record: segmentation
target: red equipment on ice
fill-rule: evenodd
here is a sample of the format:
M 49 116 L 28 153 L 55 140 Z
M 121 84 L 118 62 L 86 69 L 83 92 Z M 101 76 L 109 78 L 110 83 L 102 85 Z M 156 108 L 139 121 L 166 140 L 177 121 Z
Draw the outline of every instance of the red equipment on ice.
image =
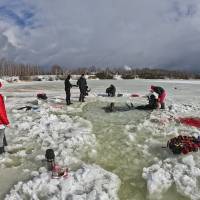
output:
M 38 93 L 37 96 L 38 99 L 46 100 L 48 98 L 46 94 L 47 93 Z
M 130 98 L 131 97 L 140 97 L 140 95 L 138 94 L 131 94 Z
M 52 178 L 57 178 L 64 177 L 64 178 L 68 177 L 68 168 L 61 168 L 59 165 L 55 164 L 54 164 L 52 168 Z
M 180 135 L 177 137 L 175 137 L 171 139 L 167 142 L 167 146 L 173 153 L 174 154 L 179 154 L 183 153 L 184 154 L 188 154 L 190 152 L 197 152 L 200 147 L 200 137 L 196 138 L 193 136 L 184 136 Z
M 200 128 L 200 118 L 184 117 L 186 118 L 179 118 L 179 121 L 184 124 L 186 125 L 193 126 L 199 128 Z

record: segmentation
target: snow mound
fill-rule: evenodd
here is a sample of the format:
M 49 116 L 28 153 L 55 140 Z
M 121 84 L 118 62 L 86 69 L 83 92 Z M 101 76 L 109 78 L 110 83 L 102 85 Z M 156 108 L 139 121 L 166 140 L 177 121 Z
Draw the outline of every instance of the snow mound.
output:
M 181 115 L 182 114 L 190 114 L 188 113 L 195 115 L 193 114 L 198 112 L 198 114 L 200 110 L 200 106 L 197 104 L 184 104 L 186 103 L 178 104 L 174 103 L 174 104 L 169 106 L 169 109 L 172 114 L 177 114 L 177 113 Z
M 67 199 L 80 200 L 92 200 L 96 199 L 103 200 L 118 200 L 117 193 L 120 185 L 120 181 L 118 177 L 112 173 L 108 172 L 96 165 L 83 165 L 81 168 L 74 172 L 70 172 L 68 178 L 52 179 L 50 174 L 48 172 L 44 172 L 37 176 L 27 182 L 20 182 L 14 186 L 14 187 L 10 192 L 10 194 L 6 195 L 5 200 L 33 199 L 63 200 Z
M 147 180 L 147 186 L 149 193 L 150 197 L 154 199 L 158 199 L 161 198 L 162 193 L 164 192 L 172 186 L 172 184 L 175 184 L 177 188 L 177 191 L 186 196 L 194 200 L 200 199 L 200 191 L 199 187 L 200 183 L 200 168 L 196 166 L 200 162 L 196 163 L 194 162 L 198 159 L 196 157 L 195 160 L 193 155 L 188 155 L 188 156 L 181 158 L 170 158 L 166 159 L 163 161 L 158 161 L 158 163 L 154 164 L 151 166 L 147 168 L 143 168 L 143 175 L 142 173 L 143 178 Z

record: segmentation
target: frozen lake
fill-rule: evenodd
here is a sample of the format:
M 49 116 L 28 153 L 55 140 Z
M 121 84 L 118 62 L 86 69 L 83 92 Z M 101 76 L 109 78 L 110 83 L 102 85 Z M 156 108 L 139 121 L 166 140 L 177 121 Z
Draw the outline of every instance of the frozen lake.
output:
M 62 191 L 72 194 L 74 199 L 96 199 L 98 194 L 100 199 L 113 199 L 132 200 L 159 199 L 163 200 L 174 199 L 178 200 L 191 199 L 200 199 L 200 163 L 199 152 L 186 155 L 175 156 L 165 148 L 168 139 L 180 134 L 200 136 L 200 130 L 179 124 L 175 119 L 181 116 L 191 116 L 198 117 L 200 113 L 200 81 L 154 80 L 89 80 L 88 84 L 92 91 L 84 104 L 78 103 L 79 92 L 77 88 L 72 89 L 72 99 L 73 103 L 69 108 L 65 104 L 64 82 L 42 82 L 22 83 L 6 85 L 2 92 L 7 97 L 6 104 L 12 128 L 6 130 L 7 139 L 9 144 L 6 155 L 0 157 L 0 174 L 1 178 L 0 187 L 0 199 L 8 193 L 7 200 L 18 195 L 28 199 L 27 194 L 33 194 L 37 193 L 28 181 L 35 178 L 40 187 L 44 184 L 41 180 L 46 178 L 43 174 L 45 164 L 42 160 L 46 149 L 50 147 L 55 149 L 57 160 L 61 166 L 69 166 L 72 172 L 71 178 L 77 176 L 82 165 L 91 171 L 90 178 L 91 182 L 86 184 L 94 183 L 89 198 L 83 188 L 81 195 L 76 193 L 80 185 L 72 184 L 75 189 L 70 191 L 63 187 Z M 129 98 L 130 94 L 134 93 L 143 95 L 148 93 L 151 84 L 163 86 L 168 93 L 165 111 L 156 110 L 152 112 L 133 110 L 128 109 L 127 104 L 140 105 L 147 103 L 145 98 Z M 37 110 L 26 111 L 24 110 L 18 111 L 17 108 L 32 104 L 38 92 L 45 92 L 49 98 L 47 102 L 39 102 Z M 124 93 L 123 97 L 108 98 L 100 96 L 110 84 L 115 84 L 118 93 Z M 111 102 L 115 102 L 117 110 L 112 113 L 105 112 L 105 108 Z M 40 199 L 59 199 L 58 195 L 48 193 Z M 19 185 L 13 188 L 13 185 L 22 180 L 23 186 Z M 95 173 L 99 174 L 98 178 L 100 182 L 96 185 L 97 179 Z M 96 187 L 104 184 L 109 183 L 106 187 Z M 119 187 L 118 177 L 122 183 Z M 55 184 L 48 180 L 51 186 Z

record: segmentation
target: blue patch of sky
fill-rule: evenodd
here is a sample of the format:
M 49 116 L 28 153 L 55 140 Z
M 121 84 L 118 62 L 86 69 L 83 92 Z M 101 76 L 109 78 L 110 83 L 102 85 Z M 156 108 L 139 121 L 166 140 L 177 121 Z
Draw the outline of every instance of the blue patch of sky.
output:
M 9 2 L 8 4 L 0 5 L 0 20 L 4 20 L 13 23 L 21 28 L 29 27 L 30 28 L 35 28 L 39 25 L 37 25 L 37 21 L 34 18 L 35 14 L 35 10 L 33 8 L 25 7 L 19 5 L 20 0 L 14 0 L 11 5 L 10 1 L 7 2 Z

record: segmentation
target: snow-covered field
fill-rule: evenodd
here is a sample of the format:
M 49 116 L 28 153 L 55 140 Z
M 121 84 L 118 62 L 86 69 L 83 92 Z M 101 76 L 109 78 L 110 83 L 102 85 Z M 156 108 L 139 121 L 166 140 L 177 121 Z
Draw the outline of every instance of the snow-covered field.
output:
M 185 156 L 175 156 L 165 148 L 167 140 L 179 134 L 199 136 L 200 132 L 197 128 L 185 126 L 178 123 L 175 119 L 180 116 L 193 116 L 198 117 L 200 113 L 200 81 L 126 80 L 118 80 L 108 81 L 92 80 L 87 83 L 92 90 L 85 103 L 78 103 L 78 96 L 79 92 L 77 88 L 72 89 L 72 99 L 74 103 L 68 108 L 65 104 L 64 85 L 62 81 L 18 83 L 8 84 L 2 89 L 2 93 L 7 97 L 6 102 L 9 118 L 11 122 L 11 128 L 6 130 L 6 134 L 9 145 L 6 154 L 0 157 L 0 199 L 90 199 L 116 199 L 129 200 L 160 199 L 164 200 L 171 199 L 181 200 L 186 199 L 200 199 L 200 164 L 199 151 Z M 144 111 L 129 110 L 126 104 L 140 105 L 147 103 L 145 98 L 129 98 L 130 93 L 147 94 L 151 84 L 163 86 L 168 92 L 166 111 L 157 110 L 152 112 Z M 63 167 L 70 167 L 69 178 L 51 179 L 51 174 L 46 170 L 45 151 L 49 148 L 53 148 L 56 155 L 56 162 Z M 110 84 L 115 84 L 118 93 L 124 93 L 123 97 L 108 98 L 100 96 Z M 105 112 L 105 107 L 111 102 L 115 102 L 117 112 L 109 113 Z M 46 92 L 48 97 L 47 101 L 35 100 L 38 92 Z M 28 105 L 35 108 L 29 111 L 16 109 Z

